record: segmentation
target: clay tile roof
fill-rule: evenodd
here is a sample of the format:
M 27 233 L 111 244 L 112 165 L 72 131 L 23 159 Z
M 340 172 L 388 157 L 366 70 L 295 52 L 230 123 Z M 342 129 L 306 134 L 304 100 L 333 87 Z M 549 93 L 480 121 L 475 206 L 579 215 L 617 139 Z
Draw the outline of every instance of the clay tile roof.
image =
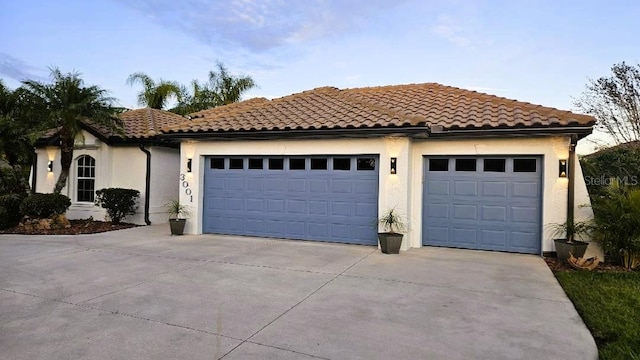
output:
M 165 127 L 177 125 L 190 121 L 187 118 L 167 111 L 149 108 L 143 108 L 126 111 L 118 115 L 123 124 L 124 136 L 127 139 L 140 139 L 149 138 L 160 134 L 160 129 Z M 106 137 L 115 136 L 121 136 L 121 134 L 115 134 L 106 128 L 101 126 L 97 126 L 89 121 L 84 122 L 99 133 Z
M 593 117 L 463 89 L 431 83 L 347 89 L 339 89 L 332 87 L 322 87 L 271 100 L 258 98 L 198 112 L 191 115 L 193 119 L 189 122 L 164 126 L 160 129 L 165 133 L 226 132 L 262 131 L 295 129 L 300 130 L 354 128 L 378 128 L 440 126 L 444 129 L 468 129 L 581 126 L 593 126 L 596 121 Z

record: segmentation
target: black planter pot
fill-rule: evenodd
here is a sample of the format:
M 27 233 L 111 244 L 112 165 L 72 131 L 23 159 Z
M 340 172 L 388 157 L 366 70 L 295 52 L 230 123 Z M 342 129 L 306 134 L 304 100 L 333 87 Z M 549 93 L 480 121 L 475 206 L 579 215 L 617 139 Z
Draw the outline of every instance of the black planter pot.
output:
M 383 253 L 390 254 L 398 254 L 402 243 L 403 234 L 395 233 L 379 233 L 378 236 L 380 244 L 381 250 Z
M 169 219 L 169 222 L 172 236 L 173 235 L 183 235 L 184 229 L 186 223 L 186 219 Z
M 574 241 L 570 243 L 565 239 L 554 239 L 556 250 L 557 258 L 562 261 L 568 260 L 570 252 L 576 258 L 583 257 L 586 250 L 588 246 L 587 242 L 578 241 L 574 240 Z

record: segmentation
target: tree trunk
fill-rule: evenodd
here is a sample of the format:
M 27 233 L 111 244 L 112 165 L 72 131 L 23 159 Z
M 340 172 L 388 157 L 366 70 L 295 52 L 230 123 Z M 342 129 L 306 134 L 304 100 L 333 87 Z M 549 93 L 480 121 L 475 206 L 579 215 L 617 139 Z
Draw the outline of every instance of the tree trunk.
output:
M 66 185 L 69 173 L 73 158 L 73 153 L 74 139 L 67 136 L 61 136 L 61 157 L 60 161 L 61 167 L 61 172 L 54 188 L 54 193 L 59 194 Z

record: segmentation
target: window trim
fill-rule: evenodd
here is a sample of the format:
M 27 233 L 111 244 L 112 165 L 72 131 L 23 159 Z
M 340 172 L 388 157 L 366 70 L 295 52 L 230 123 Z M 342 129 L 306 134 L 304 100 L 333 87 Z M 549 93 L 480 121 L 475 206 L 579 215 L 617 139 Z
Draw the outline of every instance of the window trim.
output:
M 73 192 L 73 196 L 74 202 L 85 204 L 93 204 L 95 199 L 96 183 L 96 158 L 90 155 L 86 154 L 82 154 L 76 158 L 74 162 L 75 166 L 74 187 Z M 80 200 L 79 192 L 80 190 L 80 180 L 91 180 L 93 189 L 91 196 L 92 200 Z M 86 169 L 93 170 L 93 176 L 80 176 L 81 168 L 80 161 L 83 160 L 82 169 L 84 170 Z M 84 164 L 85 159 L 89 159 L 89 164 Z

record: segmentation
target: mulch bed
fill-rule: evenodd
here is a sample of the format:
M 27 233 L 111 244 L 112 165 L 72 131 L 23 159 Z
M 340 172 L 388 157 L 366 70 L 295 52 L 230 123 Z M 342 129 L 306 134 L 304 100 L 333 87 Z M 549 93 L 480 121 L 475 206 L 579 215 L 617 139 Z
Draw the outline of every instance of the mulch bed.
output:
M 48 230 L 40 229 L 35 229 L 28 231 L 21 227 L 17 226 L 8 229 L 0 230 L 0 234 L 14 234 L 37 235 L 68 235 L 89 234 L 105 232 L 130 228 L 138 226 L 138 225 L 126 223 L 122 223 L 117 225 L 112 224 L 109 222 L 90 220 L 70 220 L 71 227 L 62 229 L 52 229 Z
M 573 268 L 565 261 L 560 261 L 554 257 L 544 257 L 545 260 L 550 269 L 554 272 L 580 271 Z M 592 271 L 595 272 L 627 272 L 631 271 L 623 267 L 609 263 L 605 262 L 599 264 L 597 268 Z M 586 271 L 585 269 L 581 271 Z

